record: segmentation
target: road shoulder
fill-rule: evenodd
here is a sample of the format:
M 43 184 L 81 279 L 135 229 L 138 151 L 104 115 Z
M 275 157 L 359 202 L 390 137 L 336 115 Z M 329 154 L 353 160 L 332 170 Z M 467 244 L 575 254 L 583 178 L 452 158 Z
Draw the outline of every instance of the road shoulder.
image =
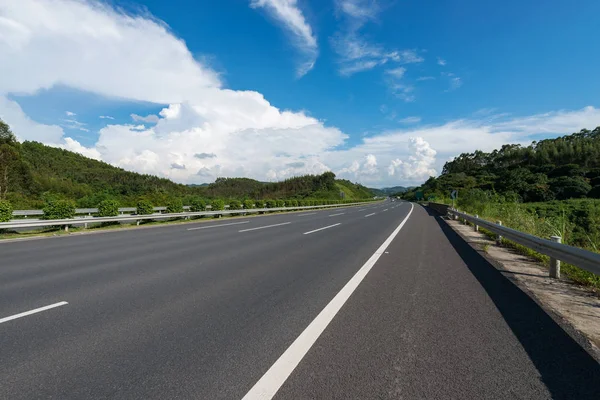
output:
M 600 299 L 595 294 L 583 287 L 577 285 L 567 279 L 553 279 L 548 276 L 548 269 L 537 261 L 520 254 L 509 248 L 499 246 L 485 235 L 474 231 L 473 227 L 453 220 L 445 219 L 445 222 L 482 256 L 498 269 L 502 274 L 530 296 L 539 305 L 596 359 L 600 363 Z

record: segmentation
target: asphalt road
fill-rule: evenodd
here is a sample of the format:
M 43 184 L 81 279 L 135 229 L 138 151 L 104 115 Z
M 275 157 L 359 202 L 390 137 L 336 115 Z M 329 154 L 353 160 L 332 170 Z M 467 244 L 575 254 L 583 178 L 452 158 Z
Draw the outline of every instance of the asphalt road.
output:
M 600 365 L 543 310 L 455 235 L 438 218 L 409 203 L 388 203 L 339 209 L 220 220 L 212 222 L 0 244 L 0 399 L 243 399 L 273 398 L 280 399 L 548 399 L 600 399 Z M 52 305 L 49 309 L 25 315 L 18 314 Z

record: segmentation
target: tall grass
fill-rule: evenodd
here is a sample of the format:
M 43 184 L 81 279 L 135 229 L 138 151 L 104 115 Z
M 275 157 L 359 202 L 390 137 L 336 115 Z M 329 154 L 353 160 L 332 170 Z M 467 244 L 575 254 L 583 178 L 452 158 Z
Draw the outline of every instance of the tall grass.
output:
M 576 200 L 558 201 L 543 203 L 521 203 L 512 199 L 479 190 L 472 190 L 459 198 L 457 208 L 471 214 L 478 214 L 480 218 L 494 222 L 501 221 L 504 226 L 544 238 L 552 236 L 560 236 L 563 243 L 597 252 L 600 247 L 600 200 Z M 576 283 L 592 287 L 596 290 L 600 290 L 600 276 L 586 271 L 570 264 L 562 263 L 561 269 L 564 274 Z M 541 261 L 548 264 L 548 257 L 518 245 L 507 240 L 505 244 L 526 255 L 532 256 Z

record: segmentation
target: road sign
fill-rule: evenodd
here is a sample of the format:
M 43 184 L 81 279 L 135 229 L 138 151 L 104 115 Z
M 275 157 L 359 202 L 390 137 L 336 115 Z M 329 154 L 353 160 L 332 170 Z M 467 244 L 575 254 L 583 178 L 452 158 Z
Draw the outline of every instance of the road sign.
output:
M 423 200 L 424 196 L 422 191 L 417 191 L 415 195 L 416 195 L 417 200 Z
M 451 193 L 451 197 L 454 201 L 457 197 L 457 190 L 453 190 Z

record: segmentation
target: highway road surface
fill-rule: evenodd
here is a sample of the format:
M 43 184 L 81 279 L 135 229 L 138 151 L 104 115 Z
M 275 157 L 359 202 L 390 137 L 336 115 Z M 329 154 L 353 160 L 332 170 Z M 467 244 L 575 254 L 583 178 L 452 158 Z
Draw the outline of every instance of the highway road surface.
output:
M 0 399 L 12 399 L 519 399 L 600 399 L 600 365 L 589 355 L 578 336 L 563 329 L 554 319 L 467 245 L 437 217 L 418 205 L 390 201 L 356 207 L 231 219 L 27 241 L 0 243 Z

